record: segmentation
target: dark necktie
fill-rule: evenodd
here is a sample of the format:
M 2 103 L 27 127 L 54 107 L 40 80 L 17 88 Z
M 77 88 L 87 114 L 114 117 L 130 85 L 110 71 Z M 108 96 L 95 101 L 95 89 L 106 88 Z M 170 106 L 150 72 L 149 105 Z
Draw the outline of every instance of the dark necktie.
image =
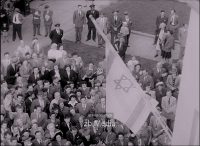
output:
M 169 97 L 168 103 L 170 106 L 170 99 Z
M 15 15 L 15 24 L 17 21 L 17 15 Z
M 117 21 L 116 16 L 114 22 L 115 24 L 116 26 Z

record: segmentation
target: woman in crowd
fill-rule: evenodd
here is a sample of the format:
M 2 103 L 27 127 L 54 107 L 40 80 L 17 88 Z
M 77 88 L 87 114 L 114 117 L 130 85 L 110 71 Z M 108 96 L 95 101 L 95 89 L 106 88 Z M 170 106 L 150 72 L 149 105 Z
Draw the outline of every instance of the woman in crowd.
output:
M 155 33 L 159 36 L 157 36 L 156 47 L 155 46 L 156 50 L 156 55 L 153 57 L 158 57 L 159 52 L 161 51 L 164 45 L 164 39 L 166 31 L 166 24 L 165 23 L 161 23 L 159 27 L 160 28 L 156 30 L 159 32 Z

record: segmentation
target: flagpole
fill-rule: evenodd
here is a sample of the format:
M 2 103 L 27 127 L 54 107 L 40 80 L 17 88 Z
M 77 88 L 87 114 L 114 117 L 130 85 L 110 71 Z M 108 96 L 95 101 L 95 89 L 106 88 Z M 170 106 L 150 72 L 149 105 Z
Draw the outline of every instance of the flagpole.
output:
M 171 131 L 166 124 L 162 119 L 162 116 L 161 118 L 160 114 L 154 106 L 153 108 L 153 106 L 147 98 L 143 97 L 142 97 L 147 104 L 151 110 L 153 114 L 157 119 L 159 123 L 162 127 L 168 136 L 171 142 L 172 138 L 172 133 Z M 106 43 L 112 46 L 112 43 L 111 45 L 110 41 L 100 28 L 95 20 L 91 14 L 90 16 L 89 16 L 95 27 L 97 31 L 102 37 Z M 113 47 L 111 48 L 115 51 Z M 148 96 L 147 94 L 146 96 Z

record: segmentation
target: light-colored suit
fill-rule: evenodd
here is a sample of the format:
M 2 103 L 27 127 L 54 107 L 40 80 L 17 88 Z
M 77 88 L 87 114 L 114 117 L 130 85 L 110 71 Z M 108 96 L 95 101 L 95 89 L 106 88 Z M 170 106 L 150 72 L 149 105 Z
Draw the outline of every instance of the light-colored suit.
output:
M 45 10 L 43 14 L 44 23 L 45 27 L 45 31 L 46 35 L 45 33 L 46 36 L 50 34 L 52 25 L 53 23 L 53 11 L 50 10 L 48 11 Z
M 174 85 L 173 83 L 173 79 L 172 75 L 169 75 L 167 78 L 166 84 L 169 89 L 172 90 L 178 89 L 180 84 L 180 78 L 178 75 L 175 79 Z
M 176 110 L 176 108 L 177 102 L 175 97 L 171 96 L 171 97 L 166 96 L 162 98 L 162 103 L 161 104 L 163 112 L 167 113 L 165 114 L 171 114 L 169 113 L 175 114 Z M 168 119 L 170 118 L 168 116 L 164 116 Z

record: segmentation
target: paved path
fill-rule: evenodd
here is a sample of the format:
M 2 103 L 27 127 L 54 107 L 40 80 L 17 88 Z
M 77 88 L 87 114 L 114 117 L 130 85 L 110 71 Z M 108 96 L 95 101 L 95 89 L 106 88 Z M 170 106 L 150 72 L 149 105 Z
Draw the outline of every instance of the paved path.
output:
M 35 8 L 38 7 L 42 12 L 45 5 L 48 4 L 54 12 L 54 23 L 58 22 L 61 23 L 61 27 L 64 31 L 64 39 L 72 41 L 76 40 L 75 39 L 75 33 L 74 26 L 72 20 L 74 10 L 76 9 L 78 4 L 82 4 L 83 6 L 87 5 L 87 7 L 83 7 L 83 8 L 86 12 L 88 10 L 91 3 L 89 0 L 89 2 L 84 0 L 50 0 L 46 1 L 36 0 L 31 3 L 31 8 Z M 152 45 L 153 41 L 153 38 L 151 38 L 141 35 L 136 35 L 132 34 L 130 40 L 130 46 L 127 51 L 128 54 L 138 56 L 157 61 L 158 61 L 162 58 L 154 58 L 155 50 Z M 33 37 L 32 15 L 30 15 L 26 17 L 26 18 L 23 25 L 23 37 L 25 42 L 30 45 Z M 10 43 L 2 44 L 1 47 L 1 55 L 2 57 L 3 53 L 7 51 L 13 54 L 19 44 L 19 40 L 14 41 L 16 42 L 11 41 L 12 39 L 10 38 Z M 41 33 L 43 36 L 38 36 L 41 46 L 42 47 L 48 46 L 50 43 L 50 39 L 45 37 L 44 38 L 44 26 L 42 21 L 41 26 Z M 95 1 L 96 9 L 100 10 L 103 8 L 108 6 L 115 1 L 105 0 L 104 0 Z M 97 42 L 90 41 L 86 42 L 85 42 L 87 34 L 87 25 L 85 25 L 83 31 L 82 41 L 83 43 L 88 45 L 97 46 Z M 173 54 L 173 58 L 177 59 L 178 50 L 175 50 Z M 11 37 L 11 33 L 10 31 L 10 35 Z M 110 38 L 110 36 L 107 37 Z
M 85 11 L 89 9 L 89 5 L 92 3 L 84 0 L 54 0 L 42 1 L 36 0 L 31 3 L 31 8 L 35 8 L 37 7 L 42 11 L 43 11 L 44 5 L 48 4 L 54 12 L 54 23 L 58 22 L 61 23 L 61 26 L 64 31 L 64 37 L 63 39 L 74 41 L 75 39 L 75 33 L 74 26 L 72 20 L 74 10 L 76 9 L 78 4 L 82 4 L 83 6 L 87 5 L 88 6 L 83 8 Z M 23 39 L 25 43 L 30 45 L 33 37 L 33 36 L 32 15 L 30 15 L 25 18 L 23 26 Z M 10 28 L 11 32 L 9 32 L 10 34 L 10 41 L 9 43 L 1 44 L 1 55 L 2 57 L 3 53 L 7 51 L 13 54 L 19 44 L 19 40 L 17 38 L 15 42 L 13 42 L 11 37 L 12 35 L 12 28 Z M 43 36 L 38 36 L 41 46 L 42 47 L 46 46 L 50 44 L 50 39 L 45 37 L 44 38 L 44 26 L 42 21 L 41 26 L 41 33 Z M 104 0 L 100 0 L 102 1 L 95 1 L 96 8 L 99 10 L 104 7 L 109 5 L 112 1 Z M 85 42 L 87 33 L 87 27 L 85 24 L 83 32 L 83 43 L 85 43 L 89 45 L 97 45 L 93 41 Z

